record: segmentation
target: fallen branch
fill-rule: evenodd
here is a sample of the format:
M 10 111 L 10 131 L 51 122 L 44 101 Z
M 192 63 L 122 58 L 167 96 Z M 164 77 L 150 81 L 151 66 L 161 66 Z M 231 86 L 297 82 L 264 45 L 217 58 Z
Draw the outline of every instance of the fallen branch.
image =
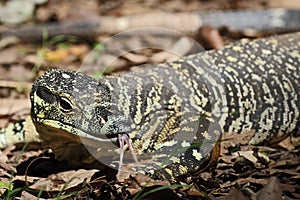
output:
M 38 42 L 43 40 L 43 32 L 46 32 L 49 38 L 59 35 L 70 35 L 79 37 L 85 39 L 91 39 L 101 34 L 114 34 L 131 29 L 147 27 L 159 27 L 171 29 L 187 34 L 193 33 L 194 32 L 204 25 L 209 25 L 218 28 L 224 26 L 237 30 L 252 29 L 263 32 L 287 32 L 300 30 L 300 23 L 299 19 L 300 15 L 300 9 L 269 9 L 265 10 L 248 10 L 226 11 L 222 11 L 206 13 L 151 13 L 118 17 L 108 16 L 73 22 L 57 23 L 52 23 L 43 25 L 39 25 L 27 28 L 26 27 L 5 31 L 1 33 L 1 38 L 9 36 L 15 36 L 23 41 L 32 42 Z

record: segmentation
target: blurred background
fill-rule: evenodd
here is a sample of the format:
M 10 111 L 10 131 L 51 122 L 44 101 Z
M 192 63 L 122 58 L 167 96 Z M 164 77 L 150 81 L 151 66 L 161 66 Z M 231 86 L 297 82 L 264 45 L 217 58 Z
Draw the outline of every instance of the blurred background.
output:
M 30 106 L 28 95 L 32 82 L 50 68 L 55 67 L 72 70 L 78 70 L 97 78 L 106 75 L 118 76 L 124 73 L 132 72 L 151 67 L 158 63 L 173 61 L 183 56 L 203 51 L 222 48 L 226 44 L 244 38 L 252 39 L 300 30 L 300 0 L 149 0 L 51 0 L 0 0 L 0 128 L 5 127 L 9 124 L 24 119 L 30 112 Z M 9 172 L 11 168 L 4 164 L 4 160 L 15 167 L 15 158 L 20 155 L 9 149 L 5 155 L 0 153 L 1 161 L 1 168 L 0 184 L 10 180 Z M 213 180 L 206 182 L 206 177 L 198 178 L 209 185 L 211 191 L 217 190 L 216 194 L 226 193 L 230 190 L 225 190 Z M 241 183 L 251 182 L 251 187 L 261 188 L 267 181 L 255 178 L 242 180 Z M 219 178 L 225 182 L 233 178 L 238 179 L 237 174 L 220 172 Z M 285 185 L 285 190 L 300 198 L 292 182 Z M 283 176 L 298 176 L 292 180 L 299 181 L 299 174 L 292 171 L 285 171 Z M 38 155 L 41 151 L 23 154 L 21 161 L 33 155 Z M 299 166 L 299 160 L 293 166 Z M 48 167 L 43 166 L 47 172 Z M 165 197 L 170 197 L 167 192 Z

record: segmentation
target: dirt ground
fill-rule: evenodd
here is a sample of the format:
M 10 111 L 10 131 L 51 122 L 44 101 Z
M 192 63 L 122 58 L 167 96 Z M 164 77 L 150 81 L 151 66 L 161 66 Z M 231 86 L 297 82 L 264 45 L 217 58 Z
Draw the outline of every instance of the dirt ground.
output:
M 130 37 L 123 38 L 113 35 L 119 33 L 100 33 L 88 38 L 82 38 L 66 36 L 47 37 L 47 31 L 43 32 L 43 38 L 34 38 L 19 40 L 14 37 L 4 37 L 3 33 L 20 27 L 27 28 L 41 24 L 52 23 L 75 22 L 81 20 L 87 20 L 105 16 L 110 17 L 119 17 L 136 14 L 169 12 L 174 14 L 184 12 L 188 13 L 195 12 L 201 13 L 218 10 L 222 11 L 248 9 L 289 8 L 300 8 L 300 2 L 293 0 L 255 0 L 251 1 L 241 0 L 130 0 L 126 1 L 122 0 L 111 1 L 105 0 L 75 0 L 71 1 L 61 0 L 33 0 L 26 4 L 21 1 L 13 6 L 9 7 L 9 1 L 2 0 L 0 4 L 0 32 L 1 36 L 0 45 L 0 129 L 25 118 L 30 112 L 30 104 L 28 96 L 32 82 L 51 67 L 83 71 L 93 76 L 112 75 L 116 76 L 146 67 L 150 68 L 156 63 L 175 60 L 179 57 L 169 52 L 173 51 L 183 55 L 206 49 L 213 49 L 220 48 L 228 43 L 244 37 L 253 38 L 264 37 L 271 34 L 248 30 L 234 30 L 227 27 L 215 28 L 207 25 L 192 33 L 180 33 L 175 37 L 171 34 L 165 37 L 156 38 L 149 33 L 139 37 L 133 31 Z M 122 180 L 110 180 L 105 173 L 94 169 L 74 169 L 66 164 L 54 160 L 51 150 L 38 148 L 24 149 L 10 146 L 0 151 L 0 195 L 2 199 L 45 199 L 49 198 L 56 199 L 243 199 L 300 199 L 300 190 L 299 185 L 300 179 L 299 138 L 291 136 L 275 146 L 269 147 L 251 147 L 242 144 L 249 135 L 245 134 L 240 136 L 225 135 L 223 139 L 230 138 L 239 138 L 239 141 L 221 142 L 221 155 L 217 164 L 202 172 L 189 178 L 188 183 L 171 184 L 167 181 L 151 180 L 142 175 L 132 175 Z M 101 59 L 96 60 L 97 68 L 90 67 L 87 59 L 91 52 L 99 54 Z M 181 45 L 186 43 L 182 36 L 186 36 L 196 43 L 197 48 Z

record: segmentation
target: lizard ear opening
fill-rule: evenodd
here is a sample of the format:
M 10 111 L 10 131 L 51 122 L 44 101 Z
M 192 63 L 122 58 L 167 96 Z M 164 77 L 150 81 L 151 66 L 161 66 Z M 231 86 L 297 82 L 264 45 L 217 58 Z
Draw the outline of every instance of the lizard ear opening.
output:
M 98 84 L 97 91 L 100 95 L 101 93 L 101 97 L 105 99 L 107 101 L 109 101 L 111 96 L 111 93 L 109 87 L 104 83 L 106 82 L 102 82 L 100 80 Z

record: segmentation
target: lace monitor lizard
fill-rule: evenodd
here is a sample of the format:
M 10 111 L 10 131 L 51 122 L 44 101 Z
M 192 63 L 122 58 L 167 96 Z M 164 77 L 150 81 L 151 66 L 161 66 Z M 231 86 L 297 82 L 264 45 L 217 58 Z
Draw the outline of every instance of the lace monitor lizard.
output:
M 255 134 L 248 144 L 269 144 L 277 142 L 292 133 L 299 131 L 300 86 L 300 33 L 295 33 L 250 41 L 245 39 L 227 46 L 220 50 L 208 51 L 185 57 L 175 62 L 160 64 L 153 68 L 123 75 L 119 77 L 103 77 L 97 80 L 81 73 L 57 69 L 50 70 L 34 82 L 30 95 L 32 105 L 31 116 L 36 131 L 24 132 L 22 128 L 23 124 L 13 125 L 0 131 L 0 146 L 4 147 L 13 142 L 39 140 L 47 147 L 51 147 L 59 160 L 64 159 L 74 163 L 94 163 L 93 157 L 97 157 L 101 161 L 113 167 L 118 164 L 112 159 L 121 155 L 125 160 L 124 149 L 131 149 L 133 157 L 137 157 L 138 167 L 133 164 L 133 169 L 152 174 L 157 174 L 172 179 L 184 174 L 200 171 L 204 164 L 209 158 L 216 143 L 223 132 L 234 132 L 238 133 L 255 130 Z M 6 138 L 17 139 L 9 142 Z M 14 130 L 15 134 L 11 134 L 8 130 Z

